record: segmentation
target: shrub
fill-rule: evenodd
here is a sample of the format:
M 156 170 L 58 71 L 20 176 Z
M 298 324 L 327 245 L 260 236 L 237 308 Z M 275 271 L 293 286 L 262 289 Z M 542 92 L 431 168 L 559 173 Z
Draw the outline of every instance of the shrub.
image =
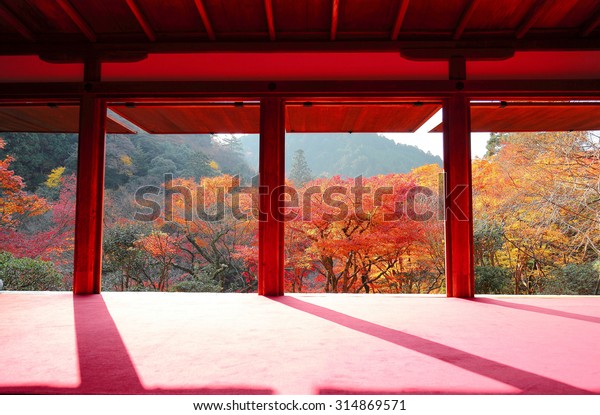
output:
M 568 264 L 554 271 L 548 279 L 541 294 L 562 295 L 593 295 L 598 281 L 599 275 L 595 263 L 585 263 L 583 264 Z
M 4 283 L 4 289 L 8 290 L 31 291 L 65 290 L 62 277 L 53 263 L 51 262 L 30 258 L 16 258 L 11 254 L 3 251 L 0 255 L 0 278 Z
M 187 278 L 175 284 L 173 284 L 170 290 L 178 292 L 222 292 L 223 290 L 216 277 L 219 273 L 220 268 L 218 269 L 211 265 L 201 267 L 197 265 L 194 268 L 194 275 L 188 275 Z
M 511 294 L 511 282 L 512 282 L 509 270 L 503 267 L 485 266 L 479 266 L 475 268 L 475 288 L 477 293 L 482 294 Z

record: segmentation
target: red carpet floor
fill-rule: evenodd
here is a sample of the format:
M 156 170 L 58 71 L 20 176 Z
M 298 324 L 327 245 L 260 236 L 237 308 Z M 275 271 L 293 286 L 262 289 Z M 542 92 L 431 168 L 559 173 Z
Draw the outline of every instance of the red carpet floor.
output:
M 600 394 L 600 297 L 484 297 L 473 300 L 450 299 L 435 296 L 355 295 L 292 295 L 271 299 L 251 294 L 121 293 L 74 297 L 68 293 L 0 293 L 0 394 L 299 394 L 394 393 L 491 394 Z

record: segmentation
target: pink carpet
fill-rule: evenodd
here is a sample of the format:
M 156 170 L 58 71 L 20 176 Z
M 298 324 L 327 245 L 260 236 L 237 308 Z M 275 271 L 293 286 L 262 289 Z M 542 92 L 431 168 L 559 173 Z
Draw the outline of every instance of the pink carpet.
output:
M 282 298 L 266 298 L 251 294 L 105 293 L 99 296 L 74 297 L 68 293 L 0 293 L 0 394 L 317 394 L 378 393 L 507 394 L 600 394 L 600 297 L 484 297 L 473 300 L 450 299 L 434 296 L 362 295 L 288 295 Z

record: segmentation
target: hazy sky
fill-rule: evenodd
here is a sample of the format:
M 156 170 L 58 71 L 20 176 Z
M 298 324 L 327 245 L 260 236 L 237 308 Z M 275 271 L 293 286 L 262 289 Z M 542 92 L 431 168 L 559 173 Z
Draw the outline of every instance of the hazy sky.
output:
M 383 134 L 388 138 L 392 139 L 396 142 L 415 146 L 426 152 L 428 151 L 443 158 L 442 133 L 428 133 L 442 121 L 442 110 L 440 110 L 415 133 L 389 133 Z M 489 133 L 471 133 L 471 147 L 472 157 L 482 157 L 486 151 L 486 145 L 490 135 Z

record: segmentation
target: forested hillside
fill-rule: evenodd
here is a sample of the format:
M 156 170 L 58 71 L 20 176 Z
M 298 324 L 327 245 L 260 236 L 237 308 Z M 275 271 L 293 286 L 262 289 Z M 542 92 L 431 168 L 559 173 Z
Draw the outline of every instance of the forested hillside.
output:
M 213 176 L 220 173 L 243 176 L 250 179 L 255 173 L 255 169 L 249 167 L 244 158 L 241 142 L 233 136 L 224 136 L 217 139 L 209 135 L 152 135 L 142 132 L 136 134 L 122 135 L 107 135 L 105 184 L 107 189 L 116 189 L 130 183 L 137 185 L 148 184 L 161 184 L 165 172 L 176 176 L 195 177 Z M 65 167 L 64 175 L 75 174 L 77 166 L 77 134 L 4 133 L 5 148 L 0 151 L 0 159 L 10 155 L 13 159 L 11 167 L 25 182 L 29 191 L 38 191 L 53 169 L 57 167 Z
M 366 176 L 394 173 L 407 173 L 416 167 L 428 164 L 436 164 L 441 165 L 442 161 L 439 157 L 424 152 L 417 147 L 396 143 L 391 139 L 377 134 L 367 133 L 353 133 L 301 134 L 286 134 L 286 173 L 291 170 L 293 154 L 299 149 L 303 150 L 306 159 L 315 177 L 331 177 L 335 175 L 354 177 L 361 175 Z M 258 165 L 258 140 L 252 136 L 242 136 L 241 140 L 247 159 L 251 165 Z

